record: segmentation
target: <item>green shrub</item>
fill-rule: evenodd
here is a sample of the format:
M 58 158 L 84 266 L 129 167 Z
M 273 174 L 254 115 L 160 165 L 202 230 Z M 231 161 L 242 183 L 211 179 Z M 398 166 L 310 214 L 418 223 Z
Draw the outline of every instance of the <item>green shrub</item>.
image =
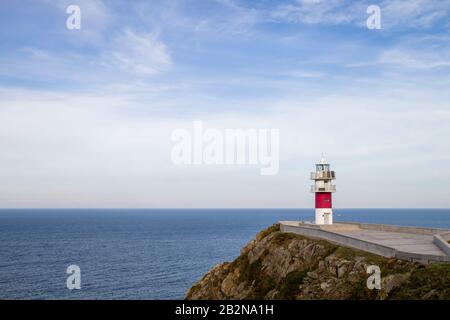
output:
M 279 296 L 276 298 L 283 299 L 295 299 L 296 294 L 299 292 L 299 287 L 303 282 L 304 279 L 307 275 L 308 270 L 304 270 L 300 269 L 301 270 L 295 270 L 287 274 L 280 285 Z
M 270 234 L 276 232 L 280 231 L 280 225 L 278 224 L 274 224 L 268 228 L 258 233 L 256 237 L 258 241 L 261 240 Z
M 394 291 L 391 297 L 393 299 L 422 299 L 423 296 L 433 290 L 436 294 L 428 298 L 434 299 L 436 298 L 450 300 L 450 264 L 432 264 L 424 267 L 415 269 L 410 276 L 409 281 Z
M 294 234 L 290 233 L 278 232 L 280 233 L 276 233 L 272 241 L 278 245 L 282 244 L 287 241 L 295 238 L 297 236 Z

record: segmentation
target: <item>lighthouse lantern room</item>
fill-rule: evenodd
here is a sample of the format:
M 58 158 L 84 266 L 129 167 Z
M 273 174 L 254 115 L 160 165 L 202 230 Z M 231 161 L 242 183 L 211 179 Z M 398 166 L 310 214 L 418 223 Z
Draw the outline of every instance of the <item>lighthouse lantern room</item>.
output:
M 320 162 L 316 166 L 316 171 L 311 173 L 311 178 L 314 182 L 314 185 L 311 186 L 311 192 L 315 193 L 315 223 L 320 225 L 329 224 L 333 224 L 332 207 L 332 193 L 336 192 L 336 186 L 331 184 L 335 177 L 335 172 L 330 170 L 330 166 L 323 157 Z

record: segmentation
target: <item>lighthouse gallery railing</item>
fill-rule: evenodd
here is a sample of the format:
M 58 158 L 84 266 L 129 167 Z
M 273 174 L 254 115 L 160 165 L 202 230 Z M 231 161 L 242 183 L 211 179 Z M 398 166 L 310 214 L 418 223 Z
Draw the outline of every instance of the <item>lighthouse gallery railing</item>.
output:
M 316 172 L 311 172 L 311 178 L 312 180 L 325 179 L 335 179 L 335 172 L 333 171 L 320 171 Z
M 336 192 L 336 186 L 332 185 L 328 185 L 324 187 L 322 185 L 321 187 L 313 185 L 312 187 L 311 185 L 311 192 Z

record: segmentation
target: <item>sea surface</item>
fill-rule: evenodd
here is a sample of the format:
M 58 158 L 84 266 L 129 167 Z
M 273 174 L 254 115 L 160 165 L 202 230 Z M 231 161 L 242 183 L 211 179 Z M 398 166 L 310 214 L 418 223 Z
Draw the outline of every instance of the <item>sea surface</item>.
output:
M 281 220 L 313 220 L 314 211 L 307 209 L 191 209 L 187 210 L 171 209 L 133 210 L 129 209 L 19 209 L 2 209 L 0 213 L 0 299 L 182 299 L 189 288 L 206 272 L 216 264 L 236 258 L 241 248 L 261 230 Z M 431 227 L 450 228 L 450 209 L 334 209 L 334 221 L 353 221 Z M 81 290 L 68 290 L 66 286 L 66 270 L 69 265 L 78 265 L 81 271 Z

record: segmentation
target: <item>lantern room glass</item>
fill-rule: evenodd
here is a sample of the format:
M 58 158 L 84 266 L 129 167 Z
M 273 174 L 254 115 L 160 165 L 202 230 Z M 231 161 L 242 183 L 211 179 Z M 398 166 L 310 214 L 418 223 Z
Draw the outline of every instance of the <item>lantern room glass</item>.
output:
M 328 172 L 329 170 L 329 164 L 316 164 L 316 171 L 324 171 Z

